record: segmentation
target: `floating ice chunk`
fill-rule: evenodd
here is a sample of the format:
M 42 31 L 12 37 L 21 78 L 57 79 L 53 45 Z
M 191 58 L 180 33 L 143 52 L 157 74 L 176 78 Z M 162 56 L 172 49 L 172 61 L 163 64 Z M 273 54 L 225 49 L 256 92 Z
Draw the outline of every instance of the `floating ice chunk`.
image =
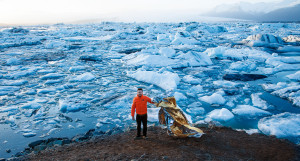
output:
M 38 94 L 42 94 L 55 93 L 56 91 L 56 89 L 54 88 L 45 88 L 43 89 L 38 89 L 37 92 Z
M 27 83 L 29 82 L 26 80 L 8 80 L 10 81 L 5 80 L 1 81 L 0 79 L 0 84 L 3 86 L 21 86 Z
M 63 81 L 61 80 L 48 80 L 44 83 L 47 84 L 54 84 L 61 83 Z
M 13 93 L 17 91 L 21 89 L 19 87 L 11 86 L 0 86 L 0 96 L 6 95 L 12 93 Z
M 211 119 L 217 121 L 221 121 L 226 122 L 234 118 L 234 115 L 227 109 L 225 108 L 221 108 L 223 109 L 217 109 L 210 112 L 207 116 L 208 120 Z
M 210 33 L 218 33 L 227 32 L 229 31 L 225 28 L 227 27 L 221 26 L 216 26 L 208 25 L 204 25 L 200 27 L 200 30 L 204 31 L 202 30 L 206 31 L 206 34 L 208 31 L 208 35 Z
M 79 71 L 86 70 L 87 67 L 85 66 L 74 66 L 76 67 L 72 67 L 68 70 L 71 72 L 74 72 Z
M 210 96 L 205 96 L 198 98 L 201 100 L 210 104 L 215 104 L 224 105 L 226 101 L 223 97 L 223 96 L 217 93 L 215 93 Z
M 161 48 L 160 47 L 159 53 L 163 56 L 170 58 L 174 57 L 176 53 L 177 52 L 173 49 L 165 47 Z
M 288 87 L 289 85 L 290 84 L 288 84 L 284 82 L 279 82 L 276 84 L 262 84 L 262 87 L 267 91 L 273 91 Z M 299 85 L 296 83 L 292 83 L 291 85 L 293 86 L 295 85 Z
M 278 48 L 278 50 L 276 51 L 281 52 L 300 52 L 300 47 L 298 46 L 286 46 Z
M 14 57 L 12 58 L 8 58 L 10 59 L 6 60 L 6 65 L 18 65 L 22 64 L 22 61 L 19 59 Z
M 247 72 L 247 71 L 249 72 L 255 70 L 257 66 L 255 62 L 251 61 L 236 61 L 238 62 L 231 63 L 229 69 L 240 71 Z
M 179 63 L 182 62 L 182 64 L 186 64 L 185 67 L 191 67 L 202 66 L 211 65 L 213 64 L 211 60 L 206 54 L 202 53 L 195 52 L 191 51 L 187 52 L 189 53 L 183 54 L 181 54 L 175 58 L 178 59 L 179 59 Z
M 192 45 L 199 44 L 199 42 L 195 39 L 189 36 L 185 37 L 183 35 L 185 34 L 182 32 L 177 32 L 175 36 L 173 41 L 171 43 L 175 45 L 181 45 L 188 44 Z
M 76 127 L 78 128 L 82 128 L 85 127 L 85 124 L 81 123 L 77 123 Z
M 165 34 L 158 34 L 157 36 L 157 40 L 161 42 L 169 42 L 170 40 L 169 36 Z
M 255 93 L 251 94 L 251 97 L 253 106 L 258 107 L 265 110 L 271 108 L 271 106 L 268 106 L 267 102 L 266 101 L 261 99 L 260 96 L 261 95 L 263 94 L 261 93 Z
M 156 67 L 172 66 L 177 66 L 177 62 L 175 60 L 167 58 L 166 56 L 157 55 L 153 55 L 141 54 L 136 57 L 127 61 L 128 66 L 129 65 L 140 66 L 147 65 L 145 66 Z
M 252 49 L 247 49 L 249 48 L 241 49 L 234 49 L 220 46 L 216 48 L 210 48 L 203 52 L 206 54 L 210 57 L 212 58 L 216 58 L 217 57 L 222 59 L 226 59 L 241 60 L 239 61 L 246 60 L 255 60 L 255 61 L 264 63 L 267 58 L 273 57 L 268 53 L 260 50 Z
M 27 137 L 32 137 L 36 136 L 36 133 L 32 132 L 27 132 L 22 134 L 24 135 L 22 136 Z
M 22 109 L 37 109 L 41 108 L 41 104 L 38 103 L 34 101 L 26 103 L 21 106 Z
M 268 135 L 275 135 L 280 138 L 288 137 L 292 136 L 293 137 L 299 137 L 300 135 L 300 114 L 296 114 L 285 112 L 287 113 L 282 113 L 277 115 L 269 116 L 271 117 L 266 117 L 262 119 L 258 122 L 258 126 L 259 130 Z
M 158 118 L 158 113 L 160 109 L 161 108 L 148 108 L 147 111 L 148 121 L 151 122 L 158 122 L 159 121 Z
M 243 40 L 242 42 L 249 46 L 256 47 L 278 47 L 281 46 L 276 44 L 283 44 L 283 41 L 281 37 L 277 37 L 273 35 L 267 34 L 259 34 L 255 35 L 252 35 Z
M 45 48 L 48 49 L 52 49 L 59 48 L 65 46 L 65 43 L 61 41 L 51 41 L 46 43 L 45 44 Z
M 177 102 L 178 101 L 186 100 L 187 98 L 185 95 L 179 92 L 175 92 L 174 95 L 174 96 Z
M 187 76 L 184 76 L 182 80 L 187 83 L 194 85 L 199 84 L 202 82 L 201 79 L 194 78 L 194 77 L 190 75 L 185 75 Z
M 64 74 L 53 73 L 49 73 L 49 74 L 44 75 L 46 76 L 41 77 L 41 80 L 55 79 L 58 79 L 65 76 Z
M 135 72 L 127 72 L 127 76 L 131 77 L 139 81 L 141 81 L 156 85 L 166 90 L 172 90 L 176 89 L 178 84 L 179 84 L 180 80 L 179 76 L 175 73 L 173 73 L 166 71 L 162 73 L 158 73 L 153 71 L 139 71 Z
M 68 128 L 71 129 L 75 129 L 75 127 L 71 125 L 68 125 Z
M 227 47 L 219 46 L 215 48 L 209 48 L 203 53 L 205 53 L 211 58 L 222 57 L 225 52 L 228 48 Z
M 70 82 L 86 82 L 94 80 L 96 77 L 91 73 L 88 72 L 86 73 L 79 75 L 72 79 L 70 79 Z
M 254 118 L 260 116 L 271 115 L 271 113 L 254 107 L 249 105 L 239 105 L 231 111 L 233 112 L 233 113 L 238 115 L 250 118 Z
M 10 72 L 10 73 L 4 76 L 4 78 L 9 79 L 18 79 L 22 77 L 26 77 L 32 75 L 34 75 L 38 69 L 36 68 L 30 68 L 30 69 L 19 71 L 14 72 Z
M 297 71 L 296 73 L 288 75 L 287 77 L 292 80 L 300 81 L 300 71 Z
M 20 109 L 16 106 L 10 106 L 6 107 L 2 107 L 0 108 L 0 112 L 7 112 L 14 111 Z
M 90 106 L 89 104 L 83 101 L 84 102 L 75 102 L 64 100 L 59 100 L 59 108 L 61 112 L 75 112 L 85 109 Z
M 205 113 L 205 109 L 202 107 L 200 106 L 203 105 L 199 102 L 195 102 L 191 104 L 190 104 L 186 110 L 189 114 L 197 116 L 199 115 L 203 115 Z
M 204 91 L 202 86 L 200 85 L 196 85 L 198 86 L 191 86 L 193 87 L 189 88 L 188 93 L 192 94 L 190 95 L 202 93 Z
M 221 80 L 217 80 L 219 81 L 213 81 L 213 84 L 217 87 L 230 88 L 234 88 L 238 86 L 239 84 L 240 83 L 236 83 L 231 81 Z
M 40 70 L 36 73 L 43 74 L 55 73 L 55 70 L 49 70 L 44 69 Z

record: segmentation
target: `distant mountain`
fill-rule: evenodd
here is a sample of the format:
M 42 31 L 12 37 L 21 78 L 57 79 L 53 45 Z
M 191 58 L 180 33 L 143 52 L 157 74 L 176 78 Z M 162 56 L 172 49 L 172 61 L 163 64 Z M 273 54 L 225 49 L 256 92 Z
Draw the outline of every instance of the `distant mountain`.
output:
M 261 21 L 289 21 L 293 22 L 297 21 L 300 22 L 300 4 L 297 5 L 293 7 L 289 7 L 276 10 L 260 16 L 256 19 L 258 20 Z
M 211 11 L 203 15 L 206 16 L 221 17 L 228 18 L 232 18 L 249 20 L 260 21 L 300 21 L 300 4 L 292 5 L 293 6 L 290 5 L 295 3 L 295 1 L 294 0 L 290 0 L 291 4 L 283 4 L 283 2 L 277 3 L 259 3 L 253 4 L 245 2 L 240 3 L 238 4 L 218 6 Z M 278 6 L 283 5 L 287 7 L 280 7 Z
M 257 16 L 257 14 L 250 13 L 243 10 L 241 7 L 237 6 L 232 6 L 231 8 L 227 6 L 225 11 L 224 8 L 222 10 L 216 9 L 218 10 L 213 10 L 203 15 L 206 16 L 218 17 L 229 18 L 242 19 L 251 20 L 255 19 Z

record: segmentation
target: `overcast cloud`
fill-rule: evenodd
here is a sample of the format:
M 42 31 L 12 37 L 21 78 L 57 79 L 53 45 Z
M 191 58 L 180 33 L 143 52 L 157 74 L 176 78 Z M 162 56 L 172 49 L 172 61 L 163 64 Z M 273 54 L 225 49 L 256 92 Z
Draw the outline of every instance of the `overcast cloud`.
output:
M 182 17 L 192 15 L 196 16 L 212 9 L 216 6 L 224 3 L 231 4 L 240 2 L 241 0 L 229 0 L 225 1 L 221 0 L 147 0 L 0 0 L 0 24 L 37 24 L 54 23 L 65 22 L 65 23 L 91 19 L 96 19 L 111 20 L 116 19 L 126 21 L 142 21 L 143 18 L 148 18 L 143 21 L 153 21 L 161 19 L 168 19 L 168 16 L 175 18 L 178 16 Z M 253 3 L 264 2 L 269 3 L 274 2 L 278 2 L 281 0 L 243 0 L 245 2 Z M 299 0 L 286 0 L 287 3 L 299 3 Z

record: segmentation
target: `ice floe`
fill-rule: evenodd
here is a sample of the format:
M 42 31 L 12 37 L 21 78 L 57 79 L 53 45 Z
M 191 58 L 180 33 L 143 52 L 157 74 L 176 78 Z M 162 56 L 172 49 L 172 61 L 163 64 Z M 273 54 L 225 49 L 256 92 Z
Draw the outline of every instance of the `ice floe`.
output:
M 170 73 L 172 72 L 165 71 L 162 73 L 160 73 L 152 71 L 137 71 L 135 72 L 128 72 L 127 75 L 128 76 L 133 78 L 139 81 L 141 81 L 156 85 L 163 89 L 168 90 L 172 90 L 176 89 L 178 84 L 179 84 L 180 80 L 179 76 L 175 73 Z
M 221 121 L 226 122 L 234 118 L 234 116 L 228 109 L 224 108 L 220 109 L 216 109 L 207 114 L 207 118 L 206 121 L 214 120 L 217 121 Z
M 243 117 L 252 118 L 260 116 L 271 115 L 271 113 L 264 110 L 259 109 L 249 105 L 237 105 L 237 107 L 232 110 L 233 113 Z
M 258 126 L 259 130 L 268 135 L 275 135 L 280 138 L 289 137 L 289 136 L 298 137 L 298 143 L 300 140 L 299 141 L 300 131 L 300 114 L 296 114 L 285 112 L 287 113 L 283 113 L 264 118 L 259 121 Z

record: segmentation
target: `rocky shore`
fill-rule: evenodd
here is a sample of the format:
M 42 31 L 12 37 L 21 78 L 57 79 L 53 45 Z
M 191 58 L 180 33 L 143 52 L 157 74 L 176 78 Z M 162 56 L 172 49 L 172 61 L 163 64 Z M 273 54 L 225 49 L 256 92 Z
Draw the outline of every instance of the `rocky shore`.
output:
M 88 131 L 86 134 L 69 139 L 65 138 L 55 138 L 33 142 L 29 146 L 24 152 L 21 152 L 19 157 L 9 160 L 257 160 L 266 161 L 287 160 L 295 161 L 300 159 L 300 147 L 284 139 L 278 139 L 273 136 L 268 136 L 261 134 L 254 134 L 250 135 L 244 132 L 235 130 L 225 127 L 201 127 L 205 133 L 201 138 L 176 138 L 168 136 L 164 128 L 156 126 L 150 126 L 148 133 L 149 139 L 133 140 L 136 133 L 134 128 L 123 133 L 113 134 L 101 134 L 93 130 Z

